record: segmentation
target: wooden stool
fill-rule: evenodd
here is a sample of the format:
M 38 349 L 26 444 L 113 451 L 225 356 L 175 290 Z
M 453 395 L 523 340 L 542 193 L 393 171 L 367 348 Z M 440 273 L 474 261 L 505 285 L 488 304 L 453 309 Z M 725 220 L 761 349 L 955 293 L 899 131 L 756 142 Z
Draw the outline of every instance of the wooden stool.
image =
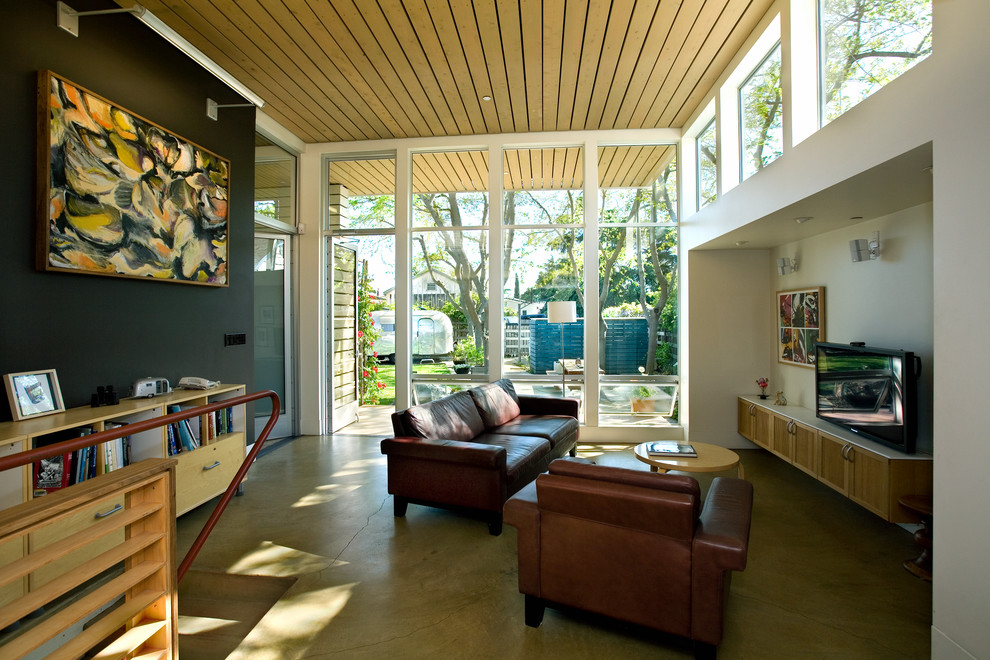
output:
M 920 522 L 921 527 L 914 534 L 915 541 L 922 549 L 917 558 L 904 560 L 903 564 L 904 568 L 914 575 L 930 582 L 932 581 L 932 540 L 933 506 L 932 495 L 904 495 L 897 500 L 903 508 L 916 515 Z

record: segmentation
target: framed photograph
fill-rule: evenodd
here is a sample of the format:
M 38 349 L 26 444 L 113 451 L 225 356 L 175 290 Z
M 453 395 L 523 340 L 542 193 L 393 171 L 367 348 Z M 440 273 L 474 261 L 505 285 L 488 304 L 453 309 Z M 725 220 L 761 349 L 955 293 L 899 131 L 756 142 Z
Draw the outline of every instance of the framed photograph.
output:
M 228 286 L 229 202 L 229 161 L 48 70 L 39 72 L 38 117 L 38 220 L 37 267 L 42 270 L 221 286 Z
M 6 374 L 4 380 L 12 414 L 15 422 L 28 418 L 61 412 L 65 410 L 55 369 L 29 372 Z
M 813 368 L 816 354 L 815 349 L 817 342 L 825 340 L 824 286 L 797 290 L 781 291 L 776 292 L 776 307 L 778 316 L 777 341 L 779 362 Z

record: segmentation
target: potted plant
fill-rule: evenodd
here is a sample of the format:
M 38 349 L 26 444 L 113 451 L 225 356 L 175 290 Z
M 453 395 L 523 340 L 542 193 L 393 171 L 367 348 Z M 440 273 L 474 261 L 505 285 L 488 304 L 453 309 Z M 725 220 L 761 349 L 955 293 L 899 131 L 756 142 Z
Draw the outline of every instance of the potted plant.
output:
M 464 374 L 469 373 L 471 365 L 479 365 L 484 364 L 484 355 L 482 349 L 476 346 L 473 338 L 469 337 L 458 341 L 454 348 L 453 354 L 454 370 L 456 374 Z
M 653 412 L 655 407 L 654 400 L 657 393 L 653 388 L 641 385 L 636 387 L 630 400 L 632 412 Z

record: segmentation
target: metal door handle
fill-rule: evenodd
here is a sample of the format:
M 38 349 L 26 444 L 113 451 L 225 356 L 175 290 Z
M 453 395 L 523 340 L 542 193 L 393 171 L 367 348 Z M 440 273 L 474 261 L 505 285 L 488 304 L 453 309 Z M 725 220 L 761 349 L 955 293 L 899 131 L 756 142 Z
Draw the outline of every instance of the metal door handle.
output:
M 204 471 L 208 471 L 220 466 L 222 462 L 218 461 L 215 461 L 214 463 L 208 466 L 205 466 L 201 469 Z

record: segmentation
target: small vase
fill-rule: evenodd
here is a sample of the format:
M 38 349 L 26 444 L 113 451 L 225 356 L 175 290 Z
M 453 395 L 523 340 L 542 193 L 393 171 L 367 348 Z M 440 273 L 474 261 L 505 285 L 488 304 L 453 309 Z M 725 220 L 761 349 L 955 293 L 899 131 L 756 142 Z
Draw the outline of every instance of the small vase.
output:
M 764 400 L 768 398 L 768 395 L 764 393 L 766 392 L 761 392 L 761 395 L 760 393 L 759 398 Z

